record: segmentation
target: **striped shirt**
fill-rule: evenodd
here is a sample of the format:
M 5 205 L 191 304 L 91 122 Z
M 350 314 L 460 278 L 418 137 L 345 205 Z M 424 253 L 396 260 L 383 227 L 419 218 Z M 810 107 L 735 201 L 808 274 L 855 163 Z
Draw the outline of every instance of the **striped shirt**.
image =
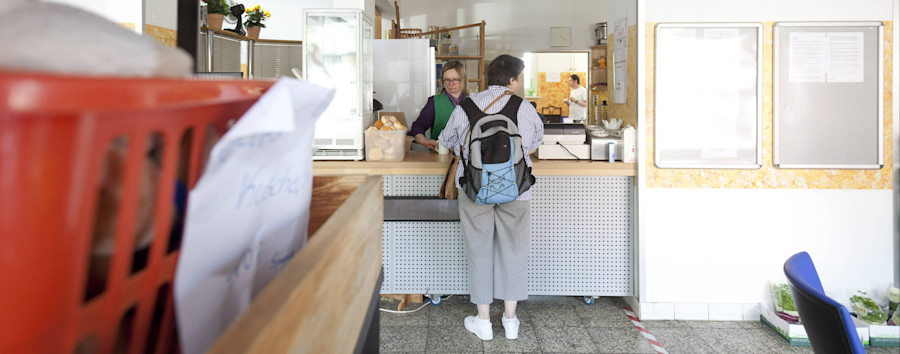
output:
M 534 107 L 523 99 L 517 114 L 518 129 L 522 139 L 522 146 L 527 166 L 532 166 L 529 152 L 536 149 L 542 144 L 543 132 L 543 124 Z M 468 154 L 468 143 L 463 141 L 469 128 L 468 118 L 461 106 L 457 106 L 454 110 L 445 129 L 440 133 L 439 142 L 444 146 L 451 147 L 459 157 L 461 148 L 463 154 Z M 472 94 L 471 98 L 479 109 L 482 109 L 509 90 L 506 86 L 492 85 L 487 90 Z M 494 114 L 500 111 L 506 104 L 511 96 L 505 95 L 490 107 L 486 114 Z M 460 162 L 457 171 L 457 178 L 455 182 L 457 188 L 461 188 L 458 177 L 463 176 L 463 166 Z M 519 196 L 516 200 L 529 200 L 531 195 L 530 189 Z

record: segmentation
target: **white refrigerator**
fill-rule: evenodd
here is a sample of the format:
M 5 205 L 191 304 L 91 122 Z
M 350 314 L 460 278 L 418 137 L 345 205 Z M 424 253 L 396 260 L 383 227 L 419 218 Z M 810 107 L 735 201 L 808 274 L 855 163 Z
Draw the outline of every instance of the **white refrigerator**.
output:
M 430 46 L 428 39 L 375 39 L 373 43 L 373 86 L 374 96 L 383 106 L 382 112 L 403 112 L 410 127 L 417 117 L 429 98 L 435 94 L 437 79 L 435 57 L 435 48 Z

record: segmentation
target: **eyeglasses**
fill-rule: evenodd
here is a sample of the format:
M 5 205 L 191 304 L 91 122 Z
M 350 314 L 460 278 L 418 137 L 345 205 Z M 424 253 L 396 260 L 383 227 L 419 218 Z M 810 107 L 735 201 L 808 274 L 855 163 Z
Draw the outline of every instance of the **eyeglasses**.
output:
M 446 85 L 453 83 L 457 84 L 461 82 L 462 80 L 458 78 L 453 78 L 455 79 L 443 79 L 443 83 Z

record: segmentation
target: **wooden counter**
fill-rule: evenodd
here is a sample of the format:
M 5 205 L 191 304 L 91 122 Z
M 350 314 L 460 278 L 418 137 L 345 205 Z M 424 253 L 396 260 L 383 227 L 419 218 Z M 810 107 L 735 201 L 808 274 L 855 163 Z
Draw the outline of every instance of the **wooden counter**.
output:
M 439 155 L 433 151 L 408 151 L 403 161 L 313 161 L 313 173 L 318 176 L 327 175 L 350 175 L 354 174 L 381 175 L 445 175 L 452 155 Z M 636 163 L 608 162 L 580 160 L 540 160 L 532 155 L 533 167 L 533 175 L 541 176 L 637 176 Z

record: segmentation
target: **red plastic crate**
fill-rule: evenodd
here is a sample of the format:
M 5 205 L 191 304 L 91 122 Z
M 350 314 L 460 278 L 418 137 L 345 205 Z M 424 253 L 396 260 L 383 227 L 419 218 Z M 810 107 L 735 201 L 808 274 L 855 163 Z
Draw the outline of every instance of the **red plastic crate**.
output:
M 133 353 L 151 351 L 161 353 L 177 351 L 171 286 L 179 253 L 169 248 L 179 156 L 187 156 L 187 189 L 199 179 L 203 157 L 216 138 L 207 131 L 224 134 L 230 120 L 239 118 L 273 82 L 245 81 L 201 81 L 158 79 L 71 77 L 0 71 L 0 334 L 0 353 L 36 353 L 111 352 L 117 348 Z M 104 291 L 85 302 L 85 295 L 98 201 L 98 180 L 112 140 L 122 136 L 128 136 L 127 152 L 124 156 L 112 257 Z M 154 220 L 153 240 L 146 253 L 146 266 L 135 274 L 131 272 L 141 177 L 148 137 L 155 132 L 161 137 Z M 190 150 L 180 150 L 182 136 L 192 128 Z M 130 326 L 122 326 L 124 315 L 133 308 Z

